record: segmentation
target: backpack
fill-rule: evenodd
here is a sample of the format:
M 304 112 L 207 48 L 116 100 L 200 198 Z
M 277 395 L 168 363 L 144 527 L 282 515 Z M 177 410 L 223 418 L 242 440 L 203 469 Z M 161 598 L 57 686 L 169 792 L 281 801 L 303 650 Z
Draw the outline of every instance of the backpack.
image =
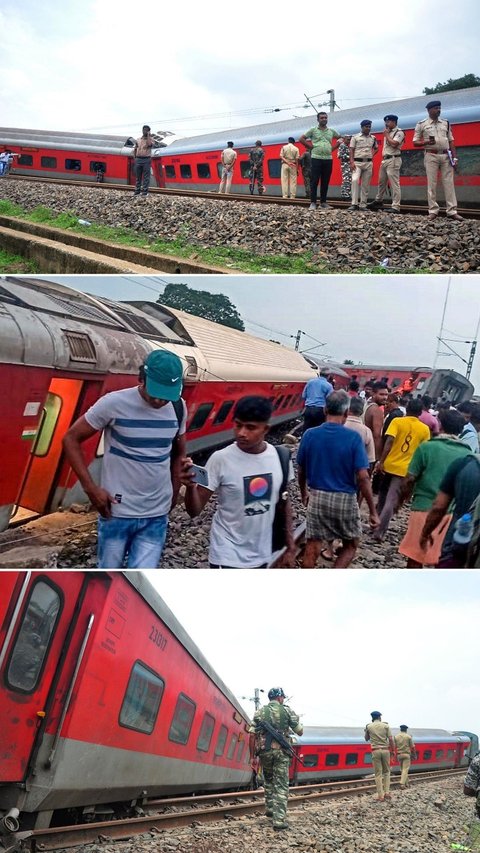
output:
M 286 521 L 286 501 L 288 496 L 287 487 L 291 457 L 289 448 L 283 445 L 275 446 L 282 470 L 282 482 L 278 501 L 276 505 L 275 514 L 272 529 L 272 554 L 285 547 L 286 543 L 285 529 Z
M 177 432 L 175 438 L 177 437 L 179 432 L 182 421 L 184 414 L 184 407 L 183 400 L 184 399 L 180 398 L 175 401 L 171 401 L 174 408 L 178 424 Z

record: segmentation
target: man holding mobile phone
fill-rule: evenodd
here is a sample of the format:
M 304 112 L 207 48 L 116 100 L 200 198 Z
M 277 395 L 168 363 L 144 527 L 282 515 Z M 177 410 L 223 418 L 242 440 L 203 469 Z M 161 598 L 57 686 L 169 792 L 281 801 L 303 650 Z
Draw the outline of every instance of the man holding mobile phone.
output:
M 233 415 L 235 443 L 213 453 L 206 465 L 209 485 L 200 485 L 198 466 L 194 466 L 190 458 L 183 458 L 181 480 L 186 487 L 185 508 L 192 518 L 199 515 L 214 493 L 217 497 L 217 507 L 211 527 L 209 558 L 210 568 L 265 568 L 270 561 L 273 549 L 272 541 L 275 513 L 281 494 L 283 480 L 282 465 L 276 448 L 265 440 L 269 430 L 269 423 L 272 413 L 272 405 L 266 397 L 250 396 L 241 399 L 237 404 Z M 290 501 L 286 494 L 284 507 L 286 550 L 282 561 L 285 566 L 294 565 L 295 556 Z M 293 479 L 293 471 L 290 464 L 289 479 Z
M 435 219 L 439 214 L 439 207 L 436 197 L 438 177 L 439 171 L 445 195 L 447 217 L 460 221 L 464 220 L 457 212 L 457 202 L 454 185 L 454 173 L 458 162 L 454 140 L 449 121 L 440 118 L 441 100 L 433 100 L 427 103 L 428 118 L 416 124 L 413 140 L 413 145 L 418 148 L 423 148 L 425 153 L 425 167 L 427 178 L 427 190 L 429 214 L 429 219 Z

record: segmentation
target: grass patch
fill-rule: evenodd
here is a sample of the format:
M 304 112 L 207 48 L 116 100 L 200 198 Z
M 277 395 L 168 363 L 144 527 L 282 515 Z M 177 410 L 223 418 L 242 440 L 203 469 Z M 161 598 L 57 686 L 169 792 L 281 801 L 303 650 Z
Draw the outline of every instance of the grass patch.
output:
M 146 235 L 125 227 L 113 227 L 93 223 L 89 226 L 79 224 L 77 215 L 70 211 L 59 214 L 44 206 L 39 206 L 31 211 L 27 211 L 7 200 L 0 200 L 0 214 L 54 227 L 120 245 L 142 249 L 163 255 L 202 262 L 208 265 L 225 267 L 229 270 L 254 274 L 376 274 L 388 275 L 409 273 L 420 274 L 431 273 L 429 269 L 384 268 L 380 266 L 350 267 L 314 261 L 314 252 L 305 251 L 302 255 L 253 255 L 250 250 L 235 247 L 221 246 L 198 246 L 188 242 L 185 235 L 186 229 L 176 239 L 168 241 L 158 239 L 152 240 Z
M 34 262 L 23 258 L 0 249 L 0 273 L 35 273 L 39 271 Z

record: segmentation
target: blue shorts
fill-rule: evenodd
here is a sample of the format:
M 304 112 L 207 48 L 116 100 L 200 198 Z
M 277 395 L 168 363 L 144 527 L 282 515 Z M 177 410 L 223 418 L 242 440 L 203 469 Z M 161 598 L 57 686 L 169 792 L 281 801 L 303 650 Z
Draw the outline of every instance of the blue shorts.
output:
M 106 519 L 100 516 L 98 520 L 98 567 L 106 569 L 127 568 L 157 568 L 160 561 L 166 538 L 168 522 L 168 515 L 144 518 L 114 518 Z

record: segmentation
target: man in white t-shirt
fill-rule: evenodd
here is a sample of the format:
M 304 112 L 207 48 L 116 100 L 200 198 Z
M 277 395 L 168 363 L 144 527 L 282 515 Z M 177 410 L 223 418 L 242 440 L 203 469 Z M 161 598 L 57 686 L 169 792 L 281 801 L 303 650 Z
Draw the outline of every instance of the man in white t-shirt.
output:
M 210 568 L 265 568 L 272 557 L 273 523 L 283 481 L 282 466 L 276 448 L 266 441 L 272 409 L 270 401 L 265 397 L 251 396 L 238 401 L 234 413 L 234 428 L 235 442 L 227 447 L 213 453 L 207 463 L 208 487 L 192 482 L 192 459 L 184 458 L 181 478 L 186 487 L 185 506 L 190 517 L 198 516 L 214 493 L 217 497 L 217 507 L 211 527 L 209 558 Z M 281 564 L 293 566 L 295 557 L 289 496 L 285 500 L 285 528 L 286 550 Z M 294 479 L 290 462 L 289 479 Z
M 169 511 L 175 505 L 180 485 L 180 460 L 185 455 L 186 407 L 181 397 L 183 370 L 180 358 L 167 350 L 155 350 L 148 355 L 139 372 L 139 385 L 105 394 L 72 425 L 65 436 L 63 443 L 66 456 L 91 502 L 99 510 L 98 529 L 98 568 L 122 568 L 126 559 L 128 568 L 157 568 L 166 538 Z M 102 429 L 104 433 L 104 453 L 100 486 L 93 480 L 81 445 Z M 92 446 L 88 457 L 92 459 Z

